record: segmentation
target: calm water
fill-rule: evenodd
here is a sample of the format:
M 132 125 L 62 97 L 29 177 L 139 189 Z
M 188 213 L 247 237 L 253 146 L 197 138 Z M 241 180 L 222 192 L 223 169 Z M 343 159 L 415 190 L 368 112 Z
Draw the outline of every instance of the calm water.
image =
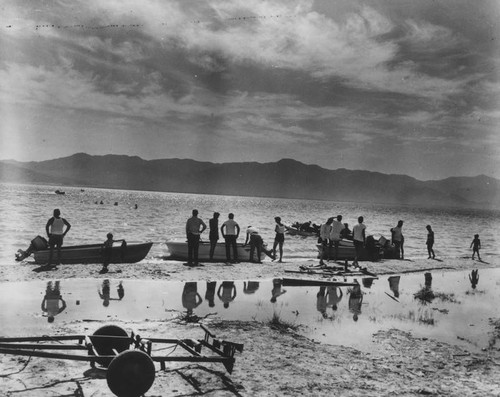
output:
M 0 184 L 0 237 L 3 244 L 0 254 L 0 265 L 15 264 L 14 255 L 18 248 L 25 249 L 36 235 L 45 236 L 45 225 L 54 208 L 60 208 L 63 216 L 73 225 L 65 240 L 66 245 L 104 241 L 107 233 L 112 232 L 116 238 L 125 238 L 128 242 L 149 241 L 156 242 L 145 261 L 155 261 L 167 253 L 165 244 L 160 244 L 167 239 L 184 238 L 184 225 L 193 208 L 197 208 L 207 224 L 214 211 L 221 212 L 221 221 L 227 220 L 227 213 L 233 212 L 238 223 L 244 228 L 249 225 L 257 226 L 267 243 L 272 243 L 274 236 L 274 217 L 279 215 L 286 224 L 311 220 L 316 223 L 322 223 L 330 216 L 341 214 L 352 229 L 359 215 L 364 215 L 368 235 L 391 237 L 389 230 L 400 219 L 404 219 L 405 253 L 407 258 L 427 257 L 425 245 L 426 234 L 425 225 L 432 224 L 436 236 L 435 251 L 439 257 L 458 257 L 470 255 L 469 245 L 475 233 L 479 233 L 483 245 L 482 254 L 485 260 L 500 253 L 498 231 L 500 227 L 500 212 L 487 210 L 447 209 L 430 209 L 402 206 L 377 205 L 304 200 L 204 195 L 86 188 L 82 189 L 58 186 Z M 288 236 L 285 245 L 285 259 L 289 261 L 308 260 L 316 257 L 315 239 Z M 55 189 L 65 190 L 66 195 L 55 195 Z M 139 209 L 133 209 L 136 203 Z
M 431 288 L 436 298 L 428 301 L 415 300 L 415 294 L 424 286 L 424 274 L 402 274 L 397 282 L 387 276 L 374 280 L 370 286 L 361 281 L 362 301 L 354 299 L 348 287 L 332 288 L 284 286 L 270 280 L 193 282 L 73 279 L 16 283 L 3 283 L 0 292 L 0 335 L 35 335 L 50 334 L 54 325 L 72 321 L 106 321 L 112 323 L 114 319 L 140 323 L 145 320 L 160 321 L 177 319 L 188 312 L 199 317 L 214 317 L 233 320 L 254 320 L 268 322 L 276 312 L 280 319 L 294 325 L 300 325 L 299 332 L 321 342 L 350 346 L 365 350 L 371 350 L 371 335 L 379 330 L 394 328 L 409 331 L 416 337 L 431 337 L 439 341 L 457 344 L 471 351 L 491 348 L 493 354 L 500 357 L 500 344 L 493 335 L 489 318 L 500 318 L 500 308 L 497 303 L 500 298 L 500 269 L 480 270 L 478 288 L 472 289 L 467 272 L 433 272 Z M 56 287 L 66 306 L 49 295 Z M 55 319 L 53 323 L 47 322 L 47 313 L 52 309 Z M 94 329 L 89 328 L 87 332 L 92 333 Z

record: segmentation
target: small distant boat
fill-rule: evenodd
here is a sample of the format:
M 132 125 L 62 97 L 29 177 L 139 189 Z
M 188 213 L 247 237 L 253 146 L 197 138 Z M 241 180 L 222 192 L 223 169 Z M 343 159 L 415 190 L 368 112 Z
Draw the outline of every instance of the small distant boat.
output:
M 169 259 L 188 261 L 188 248 L 187 241 L 177 240 L 167 240 L 166 243 L 170 255 Z M 210 242 L 206 241 L 200 241 L 198 253 L 198 259 L 201 261 L 209 261 L 210 259 L 209 252 L 210 254 Z M 250 253 L 250 245 L 245 246 L 241 243 L 237 243 L 238 261 L 245 262 L 249 261 Z M 224 242 L 218 242 L 214 252 L 213 260 L 224 262 L 226 261 L 226 250 Z M 266 255 L 270 256 L 272 254 L 267 249 L 262 251 L 260 260 L 264 259 Z M 257 253 L 254 253 L 254 258 L 256 257 Z M 231 258 L 233 253 L 231 249 Z
M 58 189 L 58 190 L 55 191 L 56 194 L 61 195 L 65 195 L 65 192 Z
M 285 226 L 286 233 L 290 235 L 295 235 L 307 237 L 316 237 L 318 236 L 316 232 L 299 230 L 299 229 L 293 227 Z
M 94 263 L 98 264 L 103 262 L 103 251 L 102 244 L 88 244 L 90 245 L 67 246 L 61 247 L 61 264 L 89 264 Z M 153 242 L 146 242 L 148 243 L 130 244 L 113 246 L 110 263 L 118 264 L 121 263 L 135 263 L 144 259 L 152 247 Z M 38 250 L 33 253 L 35 264 L 47 264 L 50 251 L 48 248 L 42 250 Z M 53 260 L 57 260 L 57 254 L 55 250 Z

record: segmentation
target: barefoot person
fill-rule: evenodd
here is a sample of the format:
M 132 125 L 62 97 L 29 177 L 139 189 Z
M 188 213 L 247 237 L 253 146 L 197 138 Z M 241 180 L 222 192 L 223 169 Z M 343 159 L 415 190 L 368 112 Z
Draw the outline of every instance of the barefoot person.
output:
M 404 251 L 403 244 L 404 240 L 403 233 L 402 234 L 403 221 L 399 219 L 397 226 L 391 229 L 391 243 L 394 245 L 396 254 L 396 259 L 404 259 Z
M 481 261 L 481 257 L 480 256 L 479 251 L 481 247 L 481 243 L 479 238 L 479 234 L 475 234 L 470 246 L 473 250 L 472 255 L 472 259 L 475 259 L 475 254 L 477 254 L 479 260 Z
M 427 224 L 426 228 L 428 232 L 427 236 L 427 240 L 426 242 L 428 254 L 428 259 L 435 259 L 435 254 L 433 249 L 434 241 L 434 232 L 429 224 L 428 226 Z
M 275 217 L 276 226 L 275 227 L 275 236 L 272 253 L 273 251 L 273 255 L 276 259 L 276 249 L 279 245 L 279 258 L 278 262 L 282 263 L 283 251 L 283 246 L 285 238 L 285 227 L 281 222 L 281 218 L 279 217 Z
M 358 261 L 362 254 L 366 241 L 366 227 L 363 223 L 364 219 L 361 215 L 358 219 L 358 224 L 353 227 L 353 240 L 355 251 L 355 257 L 353 262 L 353 266 L 358 266 Z
M 53 213 L 53 217 L 49 219 L 46 225 L 46 232 L 49 239 L 48 245 L 49 243 L 50 250 L 48 262 L 46 266 L 51 267 L 53 258 L 54 248 L 57 247 L 57 265 L 60 265 L 61 249 L 63 242 L 64 237 L 70 229 L 71 227 L 70 223 L 65 219 L 60 216 L 61 214 L 59 209 L 54 209 Z

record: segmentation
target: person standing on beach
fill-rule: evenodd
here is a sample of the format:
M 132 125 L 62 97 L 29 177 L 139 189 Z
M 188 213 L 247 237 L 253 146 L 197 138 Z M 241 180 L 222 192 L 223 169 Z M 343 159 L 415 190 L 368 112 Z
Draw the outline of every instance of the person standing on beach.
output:
M 334 261 L 337 261 L 338 257 L 339 243 L 340 245 L 341 236 L 344 226 L 342 222 L 342 215 L 337 215 L 336 219 L 332 221 L 331 227 L 329 248 L 334 248 Z
M 187 220 L 186 225 L 186 232 L 188 244 L 188 266 L 198 266 L 198 250 L 199 246 L 200 236 L 207 227 L 205 223 L 198 216 L 198 210 L 194 209 L 192 211 L 192 217 Z
M 404 259 L 404 248 L 403 250 L 404 237 L 402 233 L 403 221 L 399 219 L 397 226 L 391 229 L 391 242 L 395 247 L 396 255 L 396 259 Z
M 221 227 L 221 232 L 224 239 L 225 239 L 226 257 L 227 262 L 230 263 L 231 261 L 231 257 L 230 252 L 232 247 L 233 253 L 233 258 L 232 263 L 238 263 L 237 241 L 240 231 L 240 227 L 236 221 L 234 221 L 234 214 L 229 212 L 228 218 Z
M 60 265 L 61 249 L 63 242 L 64 236 L 67 234 L 71 227 L 70 223 L 65 219 L 60 217 L 61 214 L 59 209 L 54 209 L 53 213 L 53 217 L 49 219 L 46 225 L 46 232 L 49 239 L 49 245 L 50 249 L 48 262 L 46 266 L 51 267 L 53 258 L 54 248 L 57 247 L 57 265 Z
M 214 212 L 213 217 L 213 218 L 209 220 L 209 226 L 210 230 L 209 232 L 210 250 L 209 255 L 210 261 L 214 261 L 213 260 L 214 253 L 219 236 L 218 219 L 220 215 L 218 212 Z
M 275 233 L 276 233 L 274 242 L 273 247 L 273 255 L 275 259 L 276 257 L 276 249 L 279 245 L 279 250 L 280 254 L 278 262 L 282 263 L 283 251 L 283 246 L 285 238 L 285 227 L 281 222 L 281 218 L 279 217 L 275 217 L 276 226 L 275 227 Z
M 353 227 L 353 240 L 355 251 L 355 257 L 353 262 L 353 266 L 358 266 L 358 261 L 362 254 L 364 246 L 366 242 L 366 227 L 363 223 L 364 219 L 361 215 L 358 219 L 358 224 Z
M 320 235 L 319 237 L 321 241 L 322 247 L 322 252 L 320 260 L 320 266 L 324 266 L 325 264 L 323 260 L 326 258 L 328 260 L 330 259 L 329 254 L 329 241 L 331 230 L 331 225 L 334 219 L 333 217 L 327 219 L 326 223 L 321 225 L 320 228 Z
M 428 226 L 427 224 L 426 228 L 428 232 L 427 237 L 426 243 L 427 247 L 428 255 L 428 259 L 435 259 L 435 254 L 433 249 L 434 241 L 434 232 L 429 224 Z
M 472 259 L 475 259 L 475 254 L 477 253 L 478 258 L 481 262 L 481 258 L 479 252 L 479 251 L 481 247 L 481 243 L 479 238 L 479 234 L 475 234 L 470 246 L 473 250 L 472 255 Z

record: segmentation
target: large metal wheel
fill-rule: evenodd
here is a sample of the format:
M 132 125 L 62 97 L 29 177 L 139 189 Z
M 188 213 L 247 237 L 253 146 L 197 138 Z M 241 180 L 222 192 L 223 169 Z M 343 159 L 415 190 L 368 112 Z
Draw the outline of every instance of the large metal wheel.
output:
M 98 355 L 115 355 L 114 350 L 120 353 L 126 350 L 130 347 L 130 339 L 126 331 L 119 326 L 111 325 L 106 325 L 96 330 L 90 338 L 94 347 L 94 348 Z M 108 367 L 112 359 L 104 358 L 96 358 L 96 362 L 104 367 Z M 103 339 L 99 337 L 103 335 Z
M 139 350 L 129 350 L 121 353 L 113 359 L 109 365 L 107 372 L 107 382 L 110 389 L 117 397 L 140 397 L 149 390 L 153 383 L 155 378 L 155 366 L 150 356 Z

